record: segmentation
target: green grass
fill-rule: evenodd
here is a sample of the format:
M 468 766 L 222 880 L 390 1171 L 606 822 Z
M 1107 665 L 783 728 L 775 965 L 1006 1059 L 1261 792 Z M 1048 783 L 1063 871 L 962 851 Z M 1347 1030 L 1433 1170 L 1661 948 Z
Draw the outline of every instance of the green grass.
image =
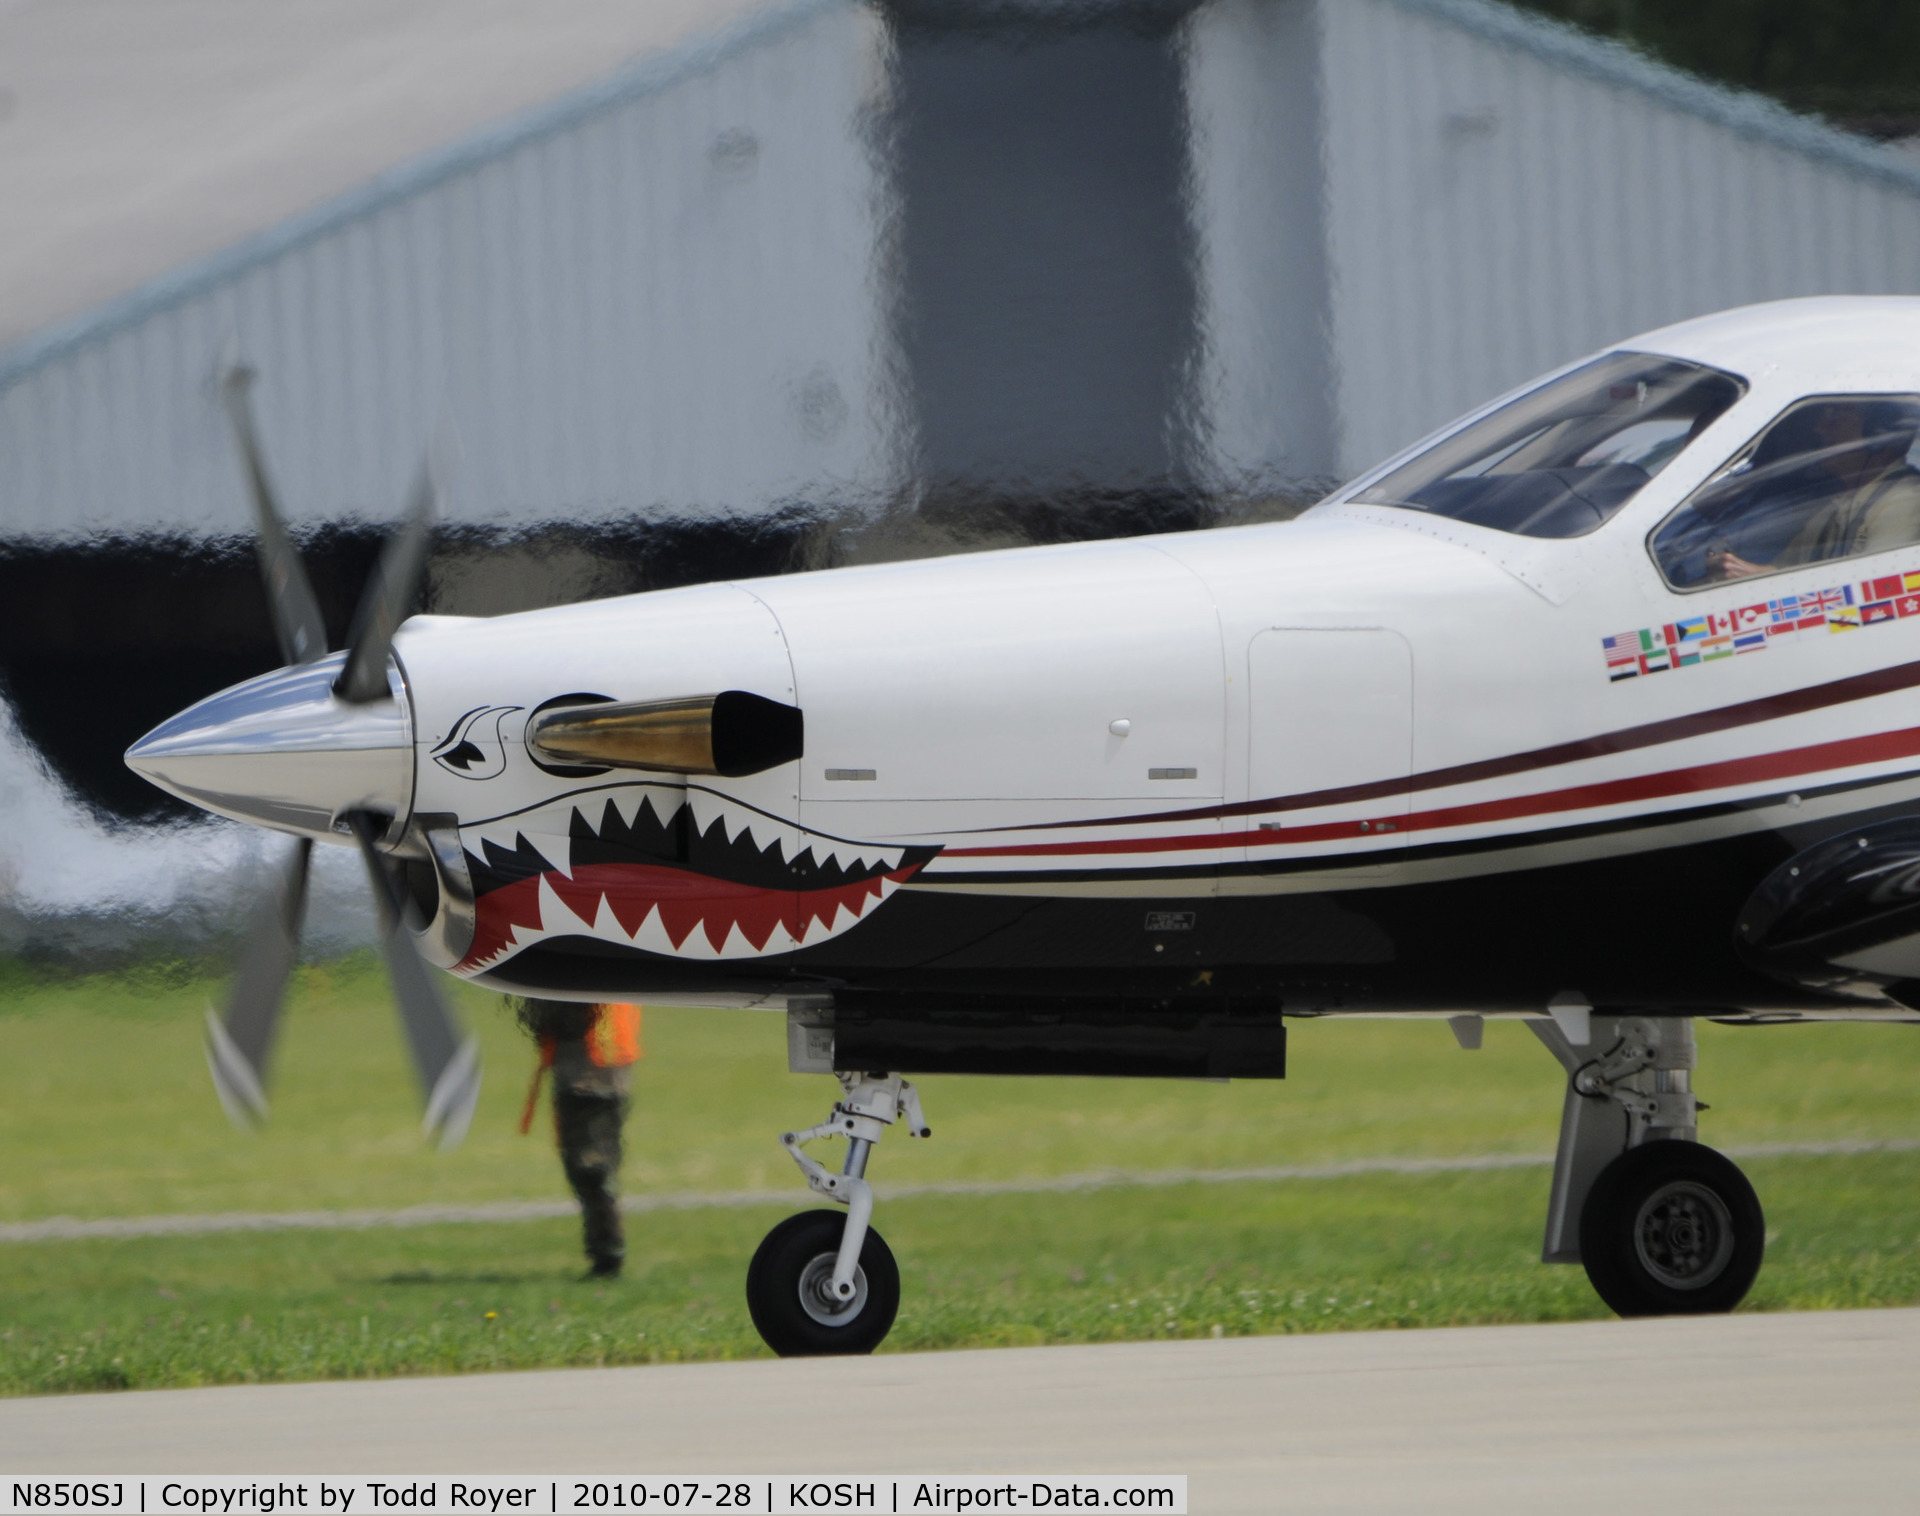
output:
M 763 1356 L 743 1304 L 744 1260 L 781 1210 L 757 1207 L 657 1214 L 636 1220 L 630 1277 L 611 1285 L 578 1283 L 575 1229 L 564 1223 L 14 1245 L 0 1255 L 7 1325 L 0 1329 L 0 1391 L 22 1393 Z M 972 1199 L 922 1198 L 890 1203 L 879 1220 L 903 1265 L 904 1305 L 886 1351 L 1176 1337 L 1597 1318 L 1606 1315 L 1579 1269 L 1542 1267 L 1536 1257 L 1546 1178 L 1537 1171 L 1506 1171 Z M 1920 1301 L 1920 1255 L 1913 1212 L 1920 1156 L 1757 1160 L 1749 1167 L 1770 1211 L 1771 1252 L 1748 1309 L 1883 1305 Z
M 577 1228 L 564 1222 L 0 1245 L 0 1390 L 8 1393 L 746 1356 L 761 1353 L 741 1298 L 745 1259 L 782 1207 L 658 1212 L 631 1219 L 630 1277 L 614 1285 L 580 1284 Z M 1541 1169 L 886 1202 L 877 1220 L 901 1260 L 906 1298 L 888 1350 L 1603 1316 L 1582 1272 L 1537 1263 L 1548 1171 Z M 564 1194 L 549 1137 L 513 1130 L 533 1056 L 494 996 L 459 992 L 489 1054 L 489 1083 L 467 1146 L 449 1155 L 421 1147 L 414 1096 L 376 968 L 356 959 L 300 975 L 278 1064 L 274 1123 L 254 1138 L 233 1134 L 210 1095 L 196 1024 L 218 986 L 162 977 L 14 983 L 0 998 L 0 1219 L 483 1201 Z M 926 1079 L 932 1142 L 884 1144 L 873 1170 L 885 1182 L 1028 1177 L 1101 1168 L 1219 1167 L 1386 1155 L 1547 1151 L 1561 1090 L 1555 1065 L 1521 1026 L 1492 1023 L 1482 1052 L 1463 1054 L 1438 1022 L 1296 1023 L 1291 1078 L 1282 1084 Z M 791 1188 L 793 1210 L 809 1204 L 775 1134 L 825 1115 L 830 1081 L 785 1074 L 782 1020 L 767 1014 L 650 1009 L 627 1181 L 629 1190 Z M 1702 1028 L 1701 1091 L 1713 1105 L 1702 1134 L 1715 1144 L 1920 1137 L 1920 1032 L 1904 1027 Z M 1920 1154 L 1751 1160 L 1774 1240 L 1750 1309 L 1920 1302 Z
M 419 1140 L 418 1102 L 378 967 L 356 958 L 298 976 L 274 1073 L 274 1118 L 260 1135 L 235 1134 L 212 1098 L 198 1024 L 221 987 L 196 980 L 101 978 L 19 986 L 0 996 L 0 1151 L 11 1156 L 0 1182 L 0 1222 L 47 1216 L 473 1202 L 555 1194 L 558 1169 L 543 1126 L 525 1139 L 515 1129 L 534 1055 L 495 996 L 451 985 L 486 1048 L 487 1078 L 471 1137 L 452 1155 L 431 1151 Z M 874 1164 L 882 1182 L 1011 1178 L 1100 1169 L 1275 1164 L 1361 1156 L 1549 1151 L 1557 1126 L 1562 1085 L 1555 1064 L 1519 1023 L 1489 1023 L 1484 1050 L 1463 1054 L 1440 1021 L 1293 1022 L 1288 1080 L 1232 1083 L 929 1078 L 922 1081 L 932 1142 L 889 1142 Z M 637 1192 L 798 1187 L 776 1134 L 823 1119 L 836 1089 L 828 1078 L 787 1074 L 783 1018 L 767 1013 L 649 1009 L 626 1181 Z M 1920 1027 L 1702 1028 L 1699 1088 L 1712 1105 L 1702 1135 L 1717 1143 L 1920 1136 Z

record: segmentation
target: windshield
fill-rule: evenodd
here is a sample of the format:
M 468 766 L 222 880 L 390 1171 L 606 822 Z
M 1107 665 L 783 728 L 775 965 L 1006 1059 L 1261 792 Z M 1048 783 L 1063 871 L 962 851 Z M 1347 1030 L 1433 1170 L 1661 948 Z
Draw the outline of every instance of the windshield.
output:
M 1807 398 L 1789 407 L 1712 479 L 1691 495 L 1654 533 L 1650 544 L 1663 574 L 1672 587 L 1685 589 L 1906 547 L 1920 540 L 1920 395 L 1830 395 Z
M 1420 510 L 1493 529 L 1539 538 L 1582 536 L 1603 524 L 1746 391 L 1744 381 L 1726 373 L 1674 359 L 1620 351 L 1608 354 L 1529 392 L 1441 441 L 1353 497 L 1354 501 Z

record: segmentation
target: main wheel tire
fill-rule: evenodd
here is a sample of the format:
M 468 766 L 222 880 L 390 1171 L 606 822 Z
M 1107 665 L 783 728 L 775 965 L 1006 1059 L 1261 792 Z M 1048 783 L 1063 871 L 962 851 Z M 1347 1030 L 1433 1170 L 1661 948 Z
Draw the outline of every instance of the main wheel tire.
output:
M 1581 1256 L 1590 1280 L 1603 1301 L 1622 1317 L 1731 1312 L 1747 1294 L 1764 1259 L 1764 1212 L 1750 1182 L 1731 1161 L 1712 1149 L 1684 1140 L 1657 1140 L 1632 1149 L 1614 1159 L 1595 1180 L 1579 1220 Z
M 869 1226 L 856 1270 L 854 1300 L 843 1305 L 823 1292 L 830 1280 L 846 1222 L 845 1212 L 820 1210 L 797 1214 L 780 1223 L 767 1235 L 755 1253 L 747 1274 L 747 1299 L 752 1320 L 766 1344 L 781 1357 L 871 1353 L 887 1335 L 898 1311 L 901 1284 L 895 1259 L 881 1235 Z

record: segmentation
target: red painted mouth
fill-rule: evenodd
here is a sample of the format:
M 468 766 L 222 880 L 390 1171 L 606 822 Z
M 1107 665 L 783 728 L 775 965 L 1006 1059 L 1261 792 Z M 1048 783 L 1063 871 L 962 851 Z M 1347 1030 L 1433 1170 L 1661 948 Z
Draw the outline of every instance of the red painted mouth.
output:
M 723 880 L 666 865 L 604 862 L 576 866 L 571 877 L 553 868 L 488 891 L 476 900 L 476 937 L 455 972 L 475 972 L 515 948 L 514 927 L 544 930 L 539 890 L 543 880 L 576 917 L 589 924 L 597 919 L 602 900 L 627 936 L 634 937 L 654 911 L 675 951 L 699 928 L 717 954 L 736 928 L 756 952 L 763 952 L 778 926 L 798 943 L 816 922 L 831 928 L 842 909 L 857 919 L 884 896 L 886 882 L 904 883 L 920 870 L 924 861 L 903 862 L 899 869 L 812 890 L 781 890 Z

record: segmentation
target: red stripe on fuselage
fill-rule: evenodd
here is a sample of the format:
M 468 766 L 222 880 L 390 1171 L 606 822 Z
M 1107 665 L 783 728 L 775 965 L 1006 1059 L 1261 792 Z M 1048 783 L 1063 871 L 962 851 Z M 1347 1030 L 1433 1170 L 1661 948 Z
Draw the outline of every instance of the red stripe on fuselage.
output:
M 1808 774 L 1920 755 L 1920 728 L 1908 728 L 1651 774 L 1383 818 L 1366 818 L 1370 830 L 1384 819 L 1404 832 L 1428 831 L 1617 805 L 1799 777 Z M 1162 837 L 945 849 L 944 857 L 1053 857 L 1211 850 L 1247 846 L 1271 846 L 1362 838 L 1361 819 L 1288 827 L 1281 832 L 1259 830 Z
M 1083 829 L 1269 814 L 1364 802 L 1487 780 L 1655 746 L 1920 687 L 1920 662 L 1911 662 L 1818 685 L 1643 724 L 1569 742 L 1390 779 L 1306 793 L 1174 811 L 1077 820 L 1034 823 L 1003 829 L 1009 831 Z

